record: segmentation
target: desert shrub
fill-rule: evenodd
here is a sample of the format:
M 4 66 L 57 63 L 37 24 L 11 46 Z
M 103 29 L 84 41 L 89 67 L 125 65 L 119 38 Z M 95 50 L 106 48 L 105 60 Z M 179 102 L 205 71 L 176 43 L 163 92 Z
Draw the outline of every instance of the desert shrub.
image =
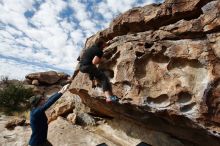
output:
M 9 84 L 9 77 L 7 76 L 1 76 L 1 80 L 2 84 Z
M 2 89 L 0 91 L 0 106 L 1 108 L 5 108 L 9 109 L 13 111 L 14 110 L 21 110 L 27 108 L 29 105 L 28 99 L 32 96 L 33 96 L 33 92 L 31 88 L 26 88 L 20 83 L 10 83 Z

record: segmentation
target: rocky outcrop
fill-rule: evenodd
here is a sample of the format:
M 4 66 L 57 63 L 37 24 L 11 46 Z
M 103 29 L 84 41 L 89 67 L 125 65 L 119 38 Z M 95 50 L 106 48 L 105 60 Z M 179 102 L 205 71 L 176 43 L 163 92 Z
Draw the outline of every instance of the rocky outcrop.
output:
M 191 144 L 200 145 L 218 145 L 220 142 L 220 129 L 218 125 L 220 124 L 219 100 L 220 96 L 220 75 L 219 71 L 220 65 L 220 37 L 220 2 L 217 0 L 201 0 L 189 1 L 181 0 L 177 1 L 171 0 L 166 0 L 163 4 L 155 5 L 155 4 L 132 9 L 119 16 L 112 22 L 108 28 L 98 33 L 87 39 L 84 49 L 92 45 L 101 37 L 108 41 L 109 46 L 104 49 L 104 58 L 107 60 L 98 66 L 108 75 L 113 87 L 113 91 L 121 100 L 120 104 L 106 104 L 102 99 L 103 93 L 99 88 L 91 89 L 91 82 L 86 74 L 77 73 L 73 80 L 70 88 L 72 93 L 80 95 L 84 102 L 96 112 L 113 117 L 130 119 L 150 129 L 166 133 Z
M 64 73 L 60 73 L 53 71 L 46 71 L 48 72 L 43 72 L 31 73 L 25 76 L 26 79 L 23 82 L 26 88 L 32 88 L 35 94 L 41 94 L 47 96 L 47 97 L 60 90 L 62 86 L 70 82 L 70 80 L 71 80 L 69 75 Z
M 46 71 L 48 72 L 44 72 L 32 73 L 25 76 L 25 77 L 28 81 L 26 82 L 31 82 L 33 84 L 40 84 L 38 83 L 45 84 L 50 84 L 48 85 L 54 84 L 61 80 L 68 80 L 66 79 L 70 76 L 64 73 L 58 73 L 54 71 Z

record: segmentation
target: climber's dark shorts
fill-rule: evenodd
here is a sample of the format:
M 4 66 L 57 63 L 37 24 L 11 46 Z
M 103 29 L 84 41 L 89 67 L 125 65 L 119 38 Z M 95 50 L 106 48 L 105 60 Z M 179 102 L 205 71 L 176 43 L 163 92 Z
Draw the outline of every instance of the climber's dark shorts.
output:
M 88 73 L 89 75 L 90 80 L 98 79 L 101 83 L 101 84 L 103 91 L 110 91 L 112 90 L 111 83 L 110 84 L 108 77 L 104 74 L 105 73 L 101 71 L 94 65 L 80 65 L 79 70 L 83 73 Z

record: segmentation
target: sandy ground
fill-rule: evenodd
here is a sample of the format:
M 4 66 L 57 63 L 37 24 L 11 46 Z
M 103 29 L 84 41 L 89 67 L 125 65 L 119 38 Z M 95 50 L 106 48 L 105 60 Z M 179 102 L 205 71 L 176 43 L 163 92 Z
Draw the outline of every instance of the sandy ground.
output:
M 100 125 L 96 127 L 88 127 L 84 128 L 80 126 L 71 124 L 71 123 L 60 117 L 58 119 L 54 121 L 49 124 L 48 139 L 54 146 L 95 146 L 99 144 L 106 144 L 109 146 L 123 146 L 130 145 L 128 146 L 136 145 L 140 141 L 130 138 L 127 136 L 118 131 L 113 130 L 111 127 L 106 124 Z M 6 122 L 12 118 L 10 117 L 4 116 L 0 116 L 0 146 L 27 146 L 29 138 L 30 138 L 31 132 L 30 126 L 18 126 L 13 130 L 8 130 L 4 127 Z M 122 134 L 123 138 L 119 138 Z

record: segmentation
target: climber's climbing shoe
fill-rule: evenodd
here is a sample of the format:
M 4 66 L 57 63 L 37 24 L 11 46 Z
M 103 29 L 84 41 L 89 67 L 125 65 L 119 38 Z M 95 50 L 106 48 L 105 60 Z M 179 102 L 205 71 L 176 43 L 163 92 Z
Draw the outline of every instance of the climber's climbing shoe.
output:
M 106 101 L 107 103 L 118 102 L 119 100 L 119 98 L 117 96 L 113 95 L 114 96 L 111 96 L 107 98 L 106 97 Z

